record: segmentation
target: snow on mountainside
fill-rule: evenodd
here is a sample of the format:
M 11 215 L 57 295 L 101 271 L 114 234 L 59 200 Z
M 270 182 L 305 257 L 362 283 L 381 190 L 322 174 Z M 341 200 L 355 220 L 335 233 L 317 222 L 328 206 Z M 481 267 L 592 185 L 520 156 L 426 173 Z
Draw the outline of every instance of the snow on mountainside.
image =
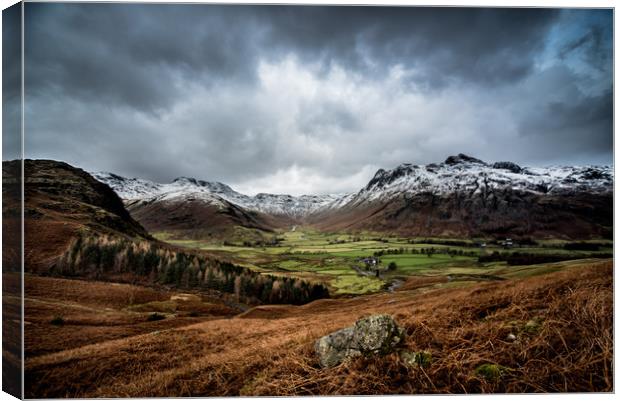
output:
M 261 193 L 251 197 L 237 192 L 223 183 L 198 180 L 193 178 L 181 177 L 168 184 L 161 184 L 137 178 L 126 178 L 107 172 L 97 172 L 91 174 L 98 180 L 107 184 L 125 201 L 137 200 L 152 201 L 180 201 L 185 199 L 200 200 L 204 202 L 221 208 L 225 206 L 223 200 L 244 208 L 269 214 L 302 217 L 328 207 L 333 203 L 341 199 L 341 195 L 304 195 L 296 197 L 289 195 L 277 195 Z
M 333 202 L 340 199 L 341 195 L 304 195 L 296 197 L 289 195 L 277 195 L 260 193 L 251 198 L 249 202 L 242 206 L 250 209 L 259 211 L 270 214 L 280 214 L 301 217 L 314 213 L 327 207 Z
M 104 172 L 91 172 L 92 176 L 99 181 L 104 183 L 111 187 L 117 194 L 120 198 L 124 200 L 139 199 L 154 195 L 154 194 L 159 192 L 160 184 L 153 183 L 153 182 L 136 178 L 126 178 L 112 173 Z
M 500 190 L 507 190 L 554 195 L 564 194 L 568 195 L 575 192 L 604 193 L 613 191 L 613 168 L 609 166 L 582 166 L 522 167 L 510 162 L 498 162 L 490 164 L 463 154 L 448 157 L 443 163 L 423 165 L 402 164 L 391 170 L 380 169 L 365 187 L 357 193 L 341 195 L 307 195 L 299 196 L 266 194 L 262 193 L 252 197 L 237 192 L 225 184 L 181 177 L 168 184 L 160 184 L 136 178 L 126 178 L 110 173 L 103 172 L 93 173 L 94 178 L 109 185 L 123 200 L 168 201 L 188 199 L 196 199 L 220 207 L 224 205 L 223 200 L 247 209 L 275 215 L 284 215 L 294 217 L 304 217 L 314 213 L 375 201 L 386 201 L 405 194 L 431 193 L 437 195 L 460 193 L 471 195 Z
M 402 164 L 394 169 L 388 171 L 380 169 L 366 186 L 351 199 L 351 204 L 380 200 L 386 200 L 404 194 L 431 193 L 437 195 L 456 193 L 477 194 L 485 191 L 510 189 L 516 191 L 544 194 L 568 194 L 576 192 L 603 193 L 613 191 L 613 168 L 609 166 L 581 166 L 521 167 L 511 162 L 498 162 L 490 164 L 463 154 L 447 157 L 444 163 L 423 165 Z

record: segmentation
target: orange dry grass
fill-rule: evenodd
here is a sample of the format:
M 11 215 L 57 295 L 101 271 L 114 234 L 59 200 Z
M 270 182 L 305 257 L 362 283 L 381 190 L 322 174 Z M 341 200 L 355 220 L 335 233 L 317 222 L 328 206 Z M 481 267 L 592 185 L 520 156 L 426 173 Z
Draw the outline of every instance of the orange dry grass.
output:
M 21 327 L 21 312 L 22 308 L 21 299 L 21 288 L 20 275 L 17 273 L 2 273 L 2 358 L 3 368 L 2 370 L 3 390 L 17 396 L 21 393 L 21 369 L 22 365 L 21 350 L 22 346 Z
M 170 298 L 170 294 L 150 288 L 126 284 L 54 278 L 50 278 L 31 275 L 25 275 L 24 285 L 26 298 L 43 298 L 58 301 L 62 301 L 94 306 L 114 308 L 122 307 L 132 304 L 140 304 L 155 301 L 163 301 Z
M 565 271 L 521 280 L 487 283 L 460 289 L 445 289 L 426 292 L 406 291 L 347 299 L 318 301 L 301 307 L 260 307 L 238 318 L 213 320 L 180 328 L 99 343 L 28 359 L 26 365 L 26 396 L 31 397 L 89 397 L 243 395 L 361 394 L 567 391 L 612 391 L 612 262 L 605 262 L 573 267 Z M 370 359 L 361 358 L 331 369 L 319 369 L 313 350 L 313 343 L 318 337 L 350 324 L 360 317 L 373 313 L 390 313 L 407 331 L 404 348 L 429 351 L 434 359 L 428 368 L 407 366 L 396 354 Z M 502 375 L 496 379 L 479 377 L 474 370 L 484 362 L 502 365 Z M 505 341 L 508 333 L 517 334 L 517 342 Z M 536 318 L 539 324 L 527 329 L 527 322 Z
M 33 357 L 121 338 L 188 325 L 218 316 L 233 316 L 235 311 L 223 305 L 195 300 L 170 302 L 171 297 L 175 292 L 124 284 L 62 279 L 25 275 L 25 345 L 26 357 Z M 165 320 L 155 321 L 148 321 L 149 313 L 158 312 L 157 303 L 169 305 L 174 315 Z M 52 320 L 61 316 L 63 325 L 51 325 Z
M 427 287 L 436 284 L 444 283 L 448 282 L 448 278 L 445 274 L 440 276 L 413 276 L 407 279 L 399 289 L 401 291 L 414 290 L 420 288 Z

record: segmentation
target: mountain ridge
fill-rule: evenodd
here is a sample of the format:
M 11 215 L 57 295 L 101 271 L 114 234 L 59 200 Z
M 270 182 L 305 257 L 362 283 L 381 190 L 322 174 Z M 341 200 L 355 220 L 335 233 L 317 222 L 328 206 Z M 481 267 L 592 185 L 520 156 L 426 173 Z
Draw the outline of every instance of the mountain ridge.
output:
M 243 195 L 222 182 L 200 180 L 189 177 L 179 177 L 166 185 L 137 178 L 127 178 L 106 172 L 94 172 L 92 176 L 111 186 L 124 201 L 141 200 L 172 200 L 184 197 L 196 197 L 204 202 L 223 208 L 223 200 L 244 208 L 262 213 L 287 216 L 298 219 L 351 205 L 374 201 L 379 199 L 388 200 L 403 194 L 431 193 L 439 196 L 454 192 L 468 192 L 502 190 L 509 187 L 515 191 L 543 194 L 568 194 L 575 192 L 605 193 L 613 190 L 613 169 L 609 166 L 570 166 L 524 167 L 509 161 L 489 163 L 461 153 L 449 157 L 442 163 L 433 163 L 422 165 L 403 163 L 390 170 L 379 169 L 366 185 L 357 192 L 340 194 L 294 196 L 285 194 L 260 193 L 253 196 Z
M 299 218 L 316 211 L 331 203 L 341 199 L 342 195 L 306 195 L 294 196 L 286 194 L 279 194 L 259 193 L 253 196 L 242 194 L 234 190 L 229 186 L 220 182 L 205 181 L 189 177 L 179 177 L 166 184 L 157 183 L 139 178 L 126 178 L 110 172 L 91 172 L 93 176 L 100 181 L 107 184 L 125 201 L 145 200 L 150 201 L 171 201 L 186 197 L 195 197 L 206 203 L 223 209 L 228 202 L 247 209 L 264 213 L 287 216 L 294 218 Z

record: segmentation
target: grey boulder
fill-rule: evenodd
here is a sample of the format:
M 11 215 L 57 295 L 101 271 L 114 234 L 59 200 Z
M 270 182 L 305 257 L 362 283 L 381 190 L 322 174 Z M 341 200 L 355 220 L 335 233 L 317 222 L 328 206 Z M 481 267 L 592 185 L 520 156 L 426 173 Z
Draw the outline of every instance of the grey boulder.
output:
M 331 333 L 317 340 L 315 344 L 315 351 L 319 359 L 321 366 L 329 368 L 337 365 L 350 358 L 358 356 L 382 355 L 390 353 L 394 351 L 396 346 L 402 341 L 404 334 L 403 330 L 398 326 L 391 316 L 387 315 L 376 315 L 358 320 L 354 325 Z

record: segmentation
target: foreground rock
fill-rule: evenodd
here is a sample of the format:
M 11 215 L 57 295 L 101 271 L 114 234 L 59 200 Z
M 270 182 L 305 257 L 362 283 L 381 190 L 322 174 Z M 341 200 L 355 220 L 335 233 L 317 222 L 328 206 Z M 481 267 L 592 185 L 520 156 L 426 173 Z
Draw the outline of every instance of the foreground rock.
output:
M 354 325 L 334 332 L 317 340 L 315 344 L 315 351 L 322 367 L 333 367 L 341 363 L 345 360 L 357 356 L 382 355 L 390 353 L 394 351 L 396 346 L 401 342 L 404 336 L 404 332 L 389 315 L 374 315 L 357 321 Z

